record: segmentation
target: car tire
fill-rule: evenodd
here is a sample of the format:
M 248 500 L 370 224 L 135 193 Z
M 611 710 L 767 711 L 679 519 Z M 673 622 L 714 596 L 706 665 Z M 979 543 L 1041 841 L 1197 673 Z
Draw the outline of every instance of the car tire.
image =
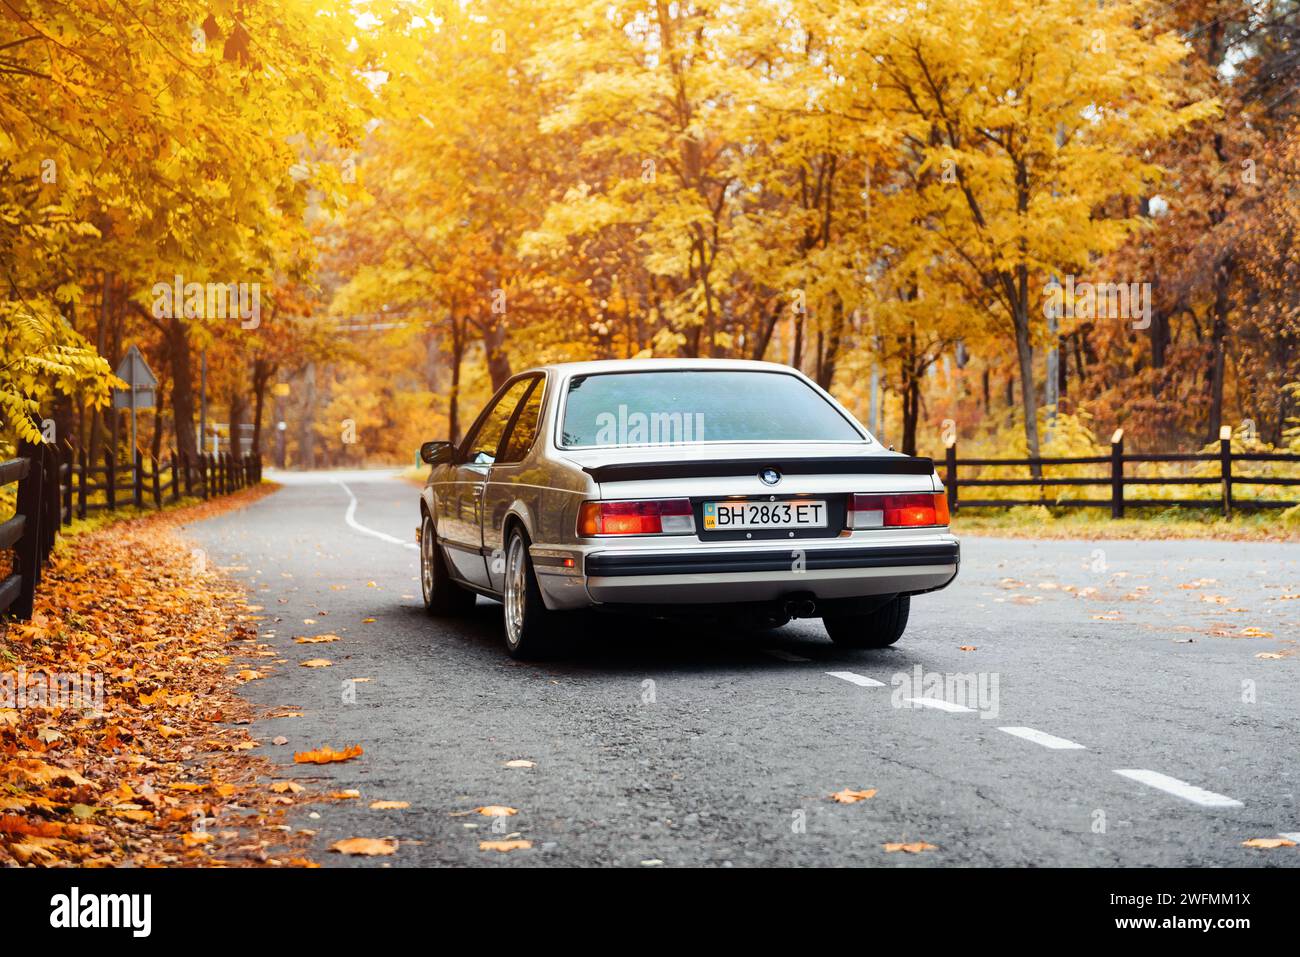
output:
M 529 539 L 521 528 L 515 526 L 507 540 L 502 603 L 507 652 L 515 659 L 528 660 L 549 657 L 560 650 L 556 613 L 546 609 L 529 554 Z
M 870 613 L 823 617 L 823 624 L 829 636 L 835 644 L 850 648 L 883 648 L 893 645 L 905 632 L 910 610 L 910 595 L 898 595 Z
M 448 617 L 466 614 L 475 607 L 476 595 L 451 579 L 443 549 L 438 545 L 436 532 L 431 518 L 426 512 L 423 516 L 420 540 L 420 564 L 422 591 L 426 613 L 438 617 Z

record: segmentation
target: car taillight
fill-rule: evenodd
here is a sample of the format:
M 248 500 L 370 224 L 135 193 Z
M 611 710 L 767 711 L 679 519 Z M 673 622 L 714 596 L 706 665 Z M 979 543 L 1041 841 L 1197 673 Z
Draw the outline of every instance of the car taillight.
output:
M 578 534 L 583 537 L 602 535 L 627 535 L 680 534 L 693 532 L 695 527 L 692 507 L 688 499 L 637 501 L 595 501 L 582 503 L 578 519 Z
M 948 526 L 950 519 L 946 495 L 942 493 L 884 495 L 852 494 L 848 514 L 848 527 L 855 529 L 930 526 Z

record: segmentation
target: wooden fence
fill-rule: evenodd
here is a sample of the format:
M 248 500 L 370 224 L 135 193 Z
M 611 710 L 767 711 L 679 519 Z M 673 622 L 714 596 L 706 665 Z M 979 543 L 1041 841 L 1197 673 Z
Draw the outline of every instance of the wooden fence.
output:
M 1230 439 L 1221 439 L 1219 452 L 1180 454 L 1126 454 L 1121 430 L 1112 439 L 1110 455 L 1045 458 L 958 458 L 956 443 L 945 448 L 944 477 L 950 511 L 955 513 L 960 506 L 988 508 L 1036 505 L 1110 508 L 1111 518 L 1124 518 L 1126 507 L 1188 507 L 1220 509 L 1226 518 L 1236 509 L 1288 508 L 1300 503 L 1294 500 L 1242 498 L 1236 490 L 1240 487 L 1300 487 L 1300 477 L 1247 475 L 1233 469 L 1236 463 L 1286 462 L 1300 466 L 1300 453 L 1233 452 Z M 962 477 L 962 470 L 1011 467 L 1030 468 L 1036 465 L 1042 470 L 1057 466 L 1097 465 L 1104 474 L 1087 477 L 998 478 Z M 1125 498 L 1126 487 L 1186 486 L 1218 485 L 1220 493 L 1215 499 L 1171 499 Z M 1217 463 L 1219 467 L 1213 475 L 1144 476 L 1125 474 L 1125 466 L 1149 463 Z M 961 490 L 976 488 L 1039 488 L 1041 497 L 1016 499 L 965 498 Z M 1050 487 L 1081 488 L 1108 487 L 1109 496 L 1096 498 L 1048 498 L 1045 491 Z
M 161 508 L 166 501 L 178 501 L 182 496 L 208 498 L 233 492 L 261 482 L 262 464 L 259 456 L 200 455 L 193 458 L 174 452 L 165 464 L 136 450 L 132 463 L 118 463 L 111 452 L 105 452 L 101 465 L 89 465 L 84 450 L 75 455 L 68 448 L 21 442 L 18 457 L 0 463 L 0 488 L 17 482 L 16 512 L 12 518 L 0 524 L 0 551 L 12 549 L 15 555 L 10 574 L 0 581 L 0 613 L 21 620 L 29 619 L 42 570 L 47 563 L 59 528 L 96 510 L 114 511 L 125 506 Z M 102 500 L 89 501 L 89 496 L 103 493 Z

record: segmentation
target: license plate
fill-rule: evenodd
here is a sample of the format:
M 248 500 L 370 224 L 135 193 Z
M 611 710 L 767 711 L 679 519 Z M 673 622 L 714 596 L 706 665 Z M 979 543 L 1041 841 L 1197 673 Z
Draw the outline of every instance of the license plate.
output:
M 825 527 L 827 523 L 827 509 L 825 500 L 793 500 L 774 502 L 748 501 L 705 502 L 703 511 L 704 530 L 711 531 L 757 529 L 812 528 Z

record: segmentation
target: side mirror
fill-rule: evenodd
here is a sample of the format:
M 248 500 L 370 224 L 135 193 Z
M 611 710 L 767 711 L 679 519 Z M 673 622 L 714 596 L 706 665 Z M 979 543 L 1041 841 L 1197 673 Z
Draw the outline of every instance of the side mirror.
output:
M 435 465 L 452 462 L 455 452 L 455 448 L 449 441 L 441 440 L 423 442 L 420 448 L 420 458 L 425 464 Z

